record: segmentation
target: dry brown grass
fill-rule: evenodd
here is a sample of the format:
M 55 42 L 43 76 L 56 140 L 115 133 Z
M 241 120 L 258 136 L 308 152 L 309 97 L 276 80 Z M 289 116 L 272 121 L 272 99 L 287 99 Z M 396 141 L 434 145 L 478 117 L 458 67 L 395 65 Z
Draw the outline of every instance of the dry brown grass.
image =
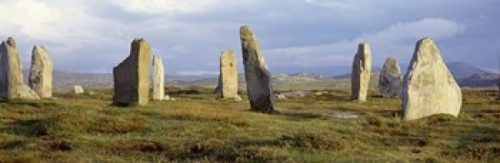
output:
M 401 122 L 399 107 L 400 103 L 398 99 L 385 99 L 372 92 L 368 102 L 363 103 L 351 102 L 346 91 L 333 91 L 329 94 L 275 101 L 279 113 L 265 114 L 250 111 L 248 102 L 222 101 L 215 101 L 210 89 L 196 88 L 168 88 L 170 92 L 178 101 L 151 102 L 147 107 L 118 107 L 111 105 L 111 90 L 96 90 L 94 94 L 79 95 L 57 94 L 56 100 L 0 102 L 0 162 L 205 162 L 407 162 L 500 162 L 500 102 L 489 99 L 495 94 L 490 91 L 464 90 L 464 103 L 460 116 L 456 118 L 445 115 L 438 115 L 411 122 Z M 339 111 L 357 114 L 359 119 L 342 119 L 334 117 L 334 113 Z

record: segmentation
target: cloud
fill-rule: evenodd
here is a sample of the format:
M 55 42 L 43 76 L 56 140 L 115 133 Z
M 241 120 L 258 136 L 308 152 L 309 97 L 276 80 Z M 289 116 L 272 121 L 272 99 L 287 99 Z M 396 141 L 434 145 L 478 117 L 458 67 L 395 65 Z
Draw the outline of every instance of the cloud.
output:
M 466 31 L 466 27 L 460 23 L 442 18 L 425 18 L 416 21 L 401 23 L 397 23 L 389 26 L 375 33 L 363 34 L 353 39 L 340 41 L 328 44 L 308 46 L 289 47 L 273 49 L 268 51 L 273 58 L 277 58 L 282 61 L 275 63 L 278 67 L 285 66 L 318 67 L 332 65 L 342 65 L 347 66 L 351 64 L 352 58 L 356 51 L 357 44 L 363 42 L 368 42 L 371 46 L 373 57 L 376 63 L 380 64 L 384 59 L 390 55 L 394 55 L 400 59 L 407 60 L 412 52 L 414 45 L 418 39 L 425 37 L 431 37 L 437 40 L 452 38 Z
M 0 37 L 4 38 L 11 36 L 17 39 L 25 66 L 29 63 L 29 53 L 34 44 L 46 45 L 56 70 L 109 71 L 129 54 L 130 42 L 134 37 L 142 37 L 147 39 L 153 47 L 153 51 L 166 59 L 166 69 L 172 72 L 181 72 L 187 70 L 196 70 L 213 71 L 218 70 L 218 58 L 221 50 L 232 49 L 238 52 L 240 48 L 238 30 L 240 25 L 247 24 L 253 28 L 259 39 L 269 67 L 314 67 L 334 65 L 350 65 L 358 42 L 365 41 L 371 43 L 376 65 L 386 56 L 391 55 L 405 61 L 411 53 L 416 40 L 424 36 L 434 36 L 444 55 L 456 55 L 451 59 L 460 59 L 491 66 L 497 64 L 488 59 L 480 59 L 497 54 L 498 48 L 490 43 L 499 43 L 496 28 L 499 22 L 495 19 L 500 12 L 495 8 L 499 2 L 494 0 L 486 0 L 479 2 L 472 2 L 464 0 L 450 1 L 436 1 L 426 0 L 415 2 L 404 2 L 395 0 L 379 1 L 345 0 L 241 0 L 237 1 L 217 0 L 187 0 L 183 1 L 165 0 L 140 1 L 136 0 L 68 0 L 1 0 L 0 6 Z M 475 57 L 470 57 L 469 53 L 474 53 Z
M 187 12 L 187 13 L 200 11 L 212 6 L 217 3 L 213 0 L 185 0 L 181 1 L 171 0 L 150 0 L 146 1 L 142 0 L 114 0 L 113 3 L 115 3 L 123 8 L 127 11 L 134 12 L 138 12 L 150 14 L 160 14 L 178 12 Z
M 398 23 L 390 26 L 374 35 L 364 36 L 368 39 L 374 41 L 382 40 L 388 42 L 399 42 L 407 40 L 413 40 L 424 37 L 431 37 L 435 39 L 443 39 L 452 37 L 465 32 L 466 26 L 454 21 L 441 18 L 425 18 L 418 21 L 403 23 Z
M 335 0 L 337 1 L 329 0 L 305 0 L 306 3 L 310 3 L 311 4 L 320 6 L 325 7 L 329 7 L 339 9 L 349 10 L 352 9 L 357 9 L 358 7 L 349 1 L 343 0 Z

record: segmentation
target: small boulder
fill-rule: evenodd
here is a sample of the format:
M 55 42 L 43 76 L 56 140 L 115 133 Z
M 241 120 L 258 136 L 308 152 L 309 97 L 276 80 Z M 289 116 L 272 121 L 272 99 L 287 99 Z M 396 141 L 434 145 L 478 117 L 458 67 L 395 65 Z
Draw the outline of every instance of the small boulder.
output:
M 82 86 L 80 85 L 75 85 L 73 91 L 74 94 L 81 94 L 85 93 L 85 92 Z

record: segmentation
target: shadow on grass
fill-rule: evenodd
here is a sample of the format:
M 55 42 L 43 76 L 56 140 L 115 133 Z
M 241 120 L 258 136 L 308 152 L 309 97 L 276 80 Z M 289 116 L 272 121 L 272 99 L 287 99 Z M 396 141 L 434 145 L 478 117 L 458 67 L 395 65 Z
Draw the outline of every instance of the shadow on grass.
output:
M 3 129 L 2 133 L 3 132 L 4 132 L 21 136 L 30 137 L 39 137 L 48 135 L 48 129 L 54 122 L 55 124 L 54 120 L 50 119 L 45 119 L 41 120 L 21 120 L 12 122 L 8 124 L 9 128 Z
M 136 103 L 112 103 L 108 106 L 123 108 L 134 108 L 140 106 Z
M 278 162 L 285 162 L 291 160 L 290 156 L 278 153 L 271 148 L 295 148 L 301 150 L 317 150 L 340 151 L 348 148 L 346 142 L 350 142 L 347 137 L 338 136 L 327 133 L 309 132 L 299 132 L 294 134 L 278 136 L 274 139 L 249 139 L 227 140 L 217 140 L 213 139 L 175 144 L 153 141 L 142 140 L 134 142 L 121 143 L 116 141 L 108 150 L 112 153 L 118 155 L 148 155 L 163 156 L 166 160 L 176 162 L 192 161 L 227 162 L 267 162 L 271 160 Z
M 222 162 L 267 162 L 271 160 L 278 162 L 285 162 L 291 160 L 290 156 L 279 154 L 269 148 L 293 148 L 307 150 L 319 150 L 338 151 L 343 150 L 347 147 L 345 138 L 325 133 L 306 132 L 304 133 L 300 132 L 290 135 L 283 135 L 273 139 L 248 139 L 227 141 L 211 140 L 185 143 L 179 146 L 175 146 L 153 142 L 146 142 L 141 144 L 131 145 L 128 147 L 118 147 L 119 150 L 113 149 L 116 152 L 134 153 L 138 154 L 143 153 L 164 153 L 167 158 L 171 161 L 191 161 L 200 160 Z
M 300 121 L 301 120 L 307 120 L 316 119 L 325 118 L 324 116 L 316 113 L 310 113 L 292 112 L 284 112 L 280 113 L 276 113 L 279 115 L 284 116 L 292 120 Z
M 11 141 L 0 143 L 0 149 L 7 150 L 11 150 L 22 147 L 26 144 L 22 141 L 16 140 L 12 141 Z
M 490 127 L 474 127 L 472 133 L 462 134 L 458 136 L 459 141 L 459 145 L 455 147 L 455 150 L 451 150 L 454 152 L 444 151 L 443 150 L 442 154 L 454 157 L 460 159 L 468 159 L 479 160 L 483 162 L 497 162 L 500 158 L 500 131 L 498 128 Z
M 0 105 L 6 107 L 11 107 L 13 108 L 23 106 L 28 106 L 36 108 L 55 107 L 59 106 L 60 105 L 54 102 L 42 101 L 41 100 L 39 101 L 26 100 L 18 99 L 11 100 L 1 99 L 0 101 Z

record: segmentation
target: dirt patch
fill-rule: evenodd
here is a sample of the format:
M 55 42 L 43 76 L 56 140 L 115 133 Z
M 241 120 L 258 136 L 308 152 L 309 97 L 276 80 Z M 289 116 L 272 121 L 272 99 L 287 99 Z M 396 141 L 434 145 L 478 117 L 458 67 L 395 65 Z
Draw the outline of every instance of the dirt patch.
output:
M 149 153 L 163 153 L 167 152 L 170 148 L 167 145 L 156 142 L 137 142 L 135 143 L 131 143 L 121 144 L 111 149 L 111 152 L 117 154 L 130 154 Z
M 36 143 L 36 147 L 40 150 L 45 151 L 70 151 L 73 149 L 69 141 L 54 137 L 48 136 L 47 137 L 43 137 L 40 141 Z

